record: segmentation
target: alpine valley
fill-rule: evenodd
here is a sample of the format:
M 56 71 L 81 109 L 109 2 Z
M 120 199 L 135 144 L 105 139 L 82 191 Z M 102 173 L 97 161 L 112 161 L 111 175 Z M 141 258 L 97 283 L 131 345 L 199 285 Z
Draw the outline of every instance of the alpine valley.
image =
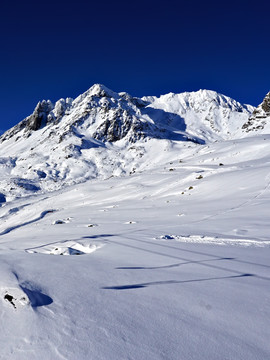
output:
M 270 294 L 269 290 L 270 270 L 269 202 L 270 198 L 270 91 L 259 106 L 244 105 L 226 96 L 207 90 L 138 98 L 123 92 L 117 93 L 97 83 L 75 99 L 61 99 L 55 103 L 45 99 L 38 103 L 33 113 L 0 137 L 0 333 L 1 359 L 92 360 L 226 360 L 265 360 L 270 358 Z

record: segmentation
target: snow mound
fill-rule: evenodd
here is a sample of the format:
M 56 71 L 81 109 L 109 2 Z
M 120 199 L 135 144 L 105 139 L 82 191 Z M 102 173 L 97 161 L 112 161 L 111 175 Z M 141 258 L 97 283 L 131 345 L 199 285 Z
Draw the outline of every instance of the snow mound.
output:
M 104 246 L 104 243 L 97 242 L 81 241 L 77 242 L 73 241 L 66 241 L 62 242 L 50 244 L 49 244 L 42 246 L 30 249 L 28 249 L 24 250 L 28 253 L 34 254 L 35 253 L 53 255 L 82 255 L 89 254 Z

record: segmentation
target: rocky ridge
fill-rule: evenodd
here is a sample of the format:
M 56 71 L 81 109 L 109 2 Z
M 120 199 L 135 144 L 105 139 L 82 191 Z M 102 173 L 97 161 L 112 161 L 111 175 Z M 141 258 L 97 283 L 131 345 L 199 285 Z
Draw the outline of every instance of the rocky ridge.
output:
M 38 103 L 32 114 L 0 137 L 0 166 L 2 173 L 0 188 L 2 203 L 7 199 L 42 191 L 50 191 L 98 177 L 105 179 L 111 176 L 127 175 L 150 168 L 161 162 L 169 162 L 172 156 L 169 150 L 179 146 L 179 151 L 186 146 L 199 146 L 216 141 L 222 141 L 247 136 L 244 126 L 254 109 L 252 106 L 241 104 L 230 98 L 212 91 L 202 90 L 196 92 L 177 94 L 172 93 L 158 97 L 133 97 L 124 92 L 117 93 L 100 84 L 96 84 L 75 99 L 61 99 L 54 103 L 49 100 L 44 100 Z M 265 101 L 261 106 L 262 111 L 267 114 L 269 102 Z

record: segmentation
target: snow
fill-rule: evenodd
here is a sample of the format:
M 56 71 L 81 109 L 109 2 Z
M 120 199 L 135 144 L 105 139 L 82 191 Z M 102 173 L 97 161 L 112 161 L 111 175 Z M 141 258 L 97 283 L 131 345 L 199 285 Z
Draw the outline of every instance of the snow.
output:
M 105 359 L 171 359 L 196 359 L 222 360 L 227 359 L 264 360 L 270 357 L 269 294 L 270 269 L 269 265 L 270 135 L 257 132 L 230 138 L 222 135 L 217 142 L 211 141 L 216 137 L 214 129 L 205 144 L 168 139 L 149 138 L 130 143 L 125 138 L 113 144 L 92 138 L 88 123 L 80 124 L 81 134 L 96 146 L 81 149 L 78 155 L 66 158 L 67 152 L 60 150 L 70 144 L 77 145 L 69 137 L 56 145 L 54 137 L 41 139 L 41 134 L 50 131 L 55 125 L 59 127 L 58 137 L 69 121 L 64 117 L 57 125 L 51 124 L 16 142 L 13 137 L 3 142 L 0 148 L 1 194 L 7 200 L 0 203 L 0 275 L 1 358 L 6 359 Z M 35 156 L 30 156 L 29 146 L 35 147 Z M 55 171 L 54 184 L 48 168 Z M 107 89 L 91 89 L 96 94 Z M 200 96 L 215 96 L 202 91 Z M 146 107 L 154 106 L 153 97 Z M 163 116 L 153 122 L 165 121 Z

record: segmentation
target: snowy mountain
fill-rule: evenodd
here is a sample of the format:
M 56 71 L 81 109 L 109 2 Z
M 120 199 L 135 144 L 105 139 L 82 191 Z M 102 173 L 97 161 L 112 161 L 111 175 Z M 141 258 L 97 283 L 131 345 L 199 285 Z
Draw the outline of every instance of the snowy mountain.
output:
M 145 97 L 144 100 L 149 100 L 150 104 L 148 107 L 157 109 L 161 109 L 167 112 L 177 114 L 184 120 L 186 131 L 207 142 L 218 140 L 223 140 L 243 137 L 243 132 L 240 128 L 254 109 L 251 105 L 242 105 L 238 102 L 230 98 L 212 91 L 206 90 L 200 90 L 196 92 L 177 94 L 170 93 L 159 97 Z M 171 125 L 178 126 L 175 122 Z
M 100 85 L 96 85 L 75 99 L 62 99 L 54 104 L 48 100 L 40 102 L 32 114 L 1 137 L 0 152 L 0 339 L 0 359 L 25 360 L 90 360 L 146 359 L 151 360 L 222 360 L 226 359 L 249 360 L 265 360 L 270 358 L 269 295 L 270 266 L 269 210 L 270 192 L 270 134 L 268 130 L 269 94 L 257 110 L 211 91 L 164 95 L 160 97 L 134 98 L 125 93 L 118 94 Z
M 236 101 L 212 91 L 202 90 L 190 93 L 164 95 L 158 98 L 154 97 L 135 98 L 126 93 L 116 93 L 97 83 L 74 100 L 70 98 L 61 99 L 54 104 L 48 100 L 40 101 L 32 114 L 0 137 L 0 163 L 3 175 L 0 181 L 0 192 L 7 200 L 37 191 L 51 191 L 65 186 L 99 177 L 105 178 L 133 173 L 155 165 L 163 158 L 169 159 L 167 149 L 177 143 L 203 144 L 218 140 L 223 140 L 246 136 L 246 132 L 242 128 L 255 108 L 247 105 L 242 105 Z M 157 158 L 157 147 L 159 154 Z

